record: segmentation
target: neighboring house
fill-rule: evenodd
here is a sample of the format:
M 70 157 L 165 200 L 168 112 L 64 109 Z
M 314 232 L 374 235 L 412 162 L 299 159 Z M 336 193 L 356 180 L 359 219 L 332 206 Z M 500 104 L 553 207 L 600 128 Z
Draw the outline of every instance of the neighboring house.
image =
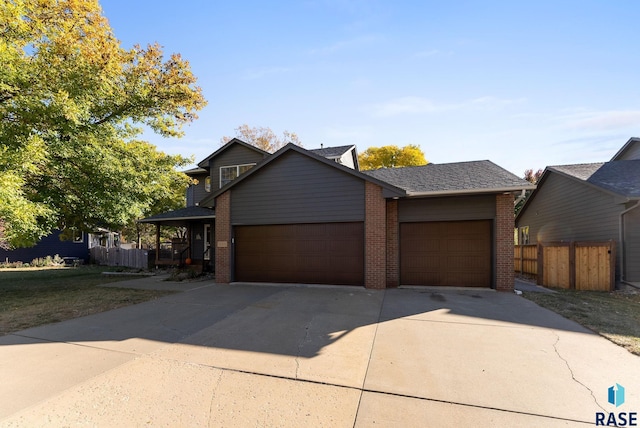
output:
M 192 264 L 215 271 L 217 283 L 251 282 L 342 284 L 379 288 L 413 285 L 473 286 L 513 290 L 513 196 L 534 186 L 488 161 L 468 162 L 359 172 L 355 146 L 309 150 L 290 144 L 271 155 L 234 138 L 188 173 L 199 182 L 188 190 L 188 208 L 140 220 L 160 227 L 181 225 L 188 228 L 187 241 L 180 251 L 185 256 L 172 260 L 157 259 L 157 263 L 183 263 L 187 256 Z
M 88 263 L 90 248 L 100 245 L 110 247 L 117 245 L 117 234 L 104 230 L 98 230 L 93 233 L 79 232 L 70 240 L 60 240 L 61 231 L 57 230 L 51 234 L 41 239 L 35 246 L 26 248 L 19 248 L 11 250 L 4 250 L 0 249 L 0 263 L 5 262 L 19 262 L 28 263 L 37 258 L 43 258 L 58 255 L 63 258 L 76 258 Z
M 548 166 L 537 184 L 537 188 L 531 195 L 516 218 L 520 243 L 532 243 L 558 241 L 616 241 L 616 277 L 622 281 L 640 282 L 640 138 L 631 138 L 609 162 L 555 166 Z

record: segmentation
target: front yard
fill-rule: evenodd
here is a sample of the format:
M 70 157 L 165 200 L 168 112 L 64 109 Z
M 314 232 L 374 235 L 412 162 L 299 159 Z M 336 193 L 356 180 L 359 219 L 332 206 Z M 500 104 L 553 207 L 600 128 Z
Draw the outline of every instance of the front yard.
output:
M 558 290 L 554 293 L 523 292 L 524 297 L 538 304 L 580 324 L 596 332 L 628 350 L 632 353 L 640 356 L 640 293 L 633 289 L 625 291 L 605 292 L 565 290 Z
M 98 285 L 134 278 L 130 276 L 108 276 L 101 274 L 110 268 L 88 266 L 72 268 L 48 268 L 0 269 L 0 336 L 23 329 L 97 313 L 150 300 L 171 293 L 167 291 L 155 291 L 100 287 Z

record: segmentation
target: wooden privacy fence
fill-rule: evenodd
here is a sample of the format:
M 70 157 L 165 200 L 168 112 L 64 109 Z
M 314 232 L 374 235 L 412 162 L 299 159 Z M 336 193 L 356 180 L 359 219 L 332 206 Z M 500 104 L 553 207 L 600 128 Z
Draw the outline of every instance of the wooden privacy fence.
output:
M 149 267 L 148 250 L 138 249 L 107 248 L 100 246 L 90 248 L 90 257 L 92 262 L 97 264 L 111 266 L 119 266 L 142 269 L 146 269 Z
M 612 291 L 615 287 L 615 241 L 599 242 L 572 242 L 561 242 L 541 243 L 537 245 L 530 245 L 516 246 L 514 254 L 515 270 L 518 272 L 536 275 L 538 284 L 549 287 L 581 290 Z M 533 254 L 534 248 L 536 253 L 535 258 Z
M 514 270 L 522 274 L 537 275 L 537 269 L 538 249 L 536 244 L 530 244 L 526 245 L 515 245 L 514 262 Z

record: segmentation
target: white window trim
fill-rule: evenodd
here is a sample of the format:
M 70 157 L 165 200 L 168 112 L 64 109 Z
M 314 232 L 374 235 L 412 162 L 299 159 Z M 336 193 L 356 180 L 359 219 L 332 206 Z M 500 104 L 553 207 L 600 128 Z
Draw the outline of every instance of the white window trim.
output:
M 236 169 L 236 174 L 237 172 L 236 178 L 240 175 L 239 168 L 245 166 L 254 166 L 257 164 L 255 163 L 248 163 L 244 164 L 230 165 L 220 166 L 219 171 L 219 185 L 221 189 L 223 187 L 222 180 L 223 182 L 222 175 L 222 169 L 227 168 L 231 168 L 235 167 Z

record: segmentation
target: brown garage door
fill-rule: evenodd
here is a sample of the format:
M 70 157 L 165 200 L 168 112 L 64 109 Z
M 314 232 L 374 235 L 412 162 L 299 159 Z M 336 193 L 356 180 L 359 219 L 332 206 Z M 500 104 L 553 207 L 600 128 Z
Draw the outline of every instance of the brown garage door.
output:
M 238 226 L 234 227 L 235 239 L 235 281 L 330 284 L 351 285 L 364 285 L 364 223 L 329 223 L 324 224 L 269 225 L 253 226 Z
M 491 220 L 476 221 L 406 223 L 400 224 L 400 259 L 401 285 L 471 286 L 486 287 L 491 286 Z

